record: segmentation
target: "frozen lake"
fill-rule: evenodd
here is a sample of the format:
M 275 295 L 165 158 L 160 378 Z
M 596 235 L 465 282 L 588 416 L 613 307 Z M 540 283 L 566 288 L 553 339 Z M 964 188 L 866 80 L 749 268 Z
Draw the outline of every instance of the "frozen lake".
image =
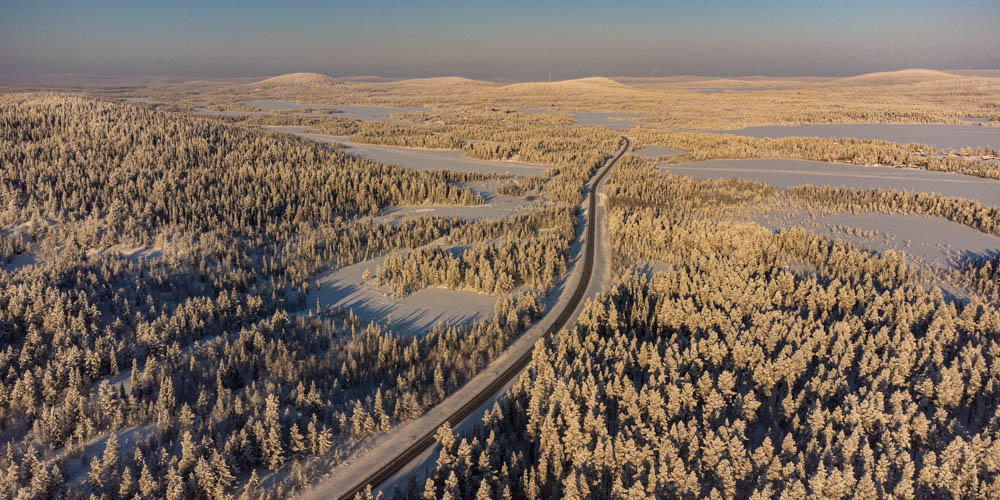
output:
M 787 126 L 757 126 L 734 130 L 715 130 L 709 132 L 764 138 L 803 137 L 842 138 L 853 138 L 867 140 L 882 140 L 900 143 L 918 143 L 934 146 L 940 149 L 960 149 L 964 147 L 983 147 L 1000 148 L 1000 127 L 971 125 L 921 124 L 803 124 Z
M 536 109 L 521 109 L 516 111 L 520 113 L 541 114 L 570 114 L 574 119 L 574 125 L 594 125 L 603 126 L 610 129 L 617 130 L 626 129 L 635 123 L 635 119 L 642 118 L 647 115 L 635 114 L 600 112 L 585 112 L 556 110 Z
M 857 189 L 891 189 L 930 193 L 972 199 L 987 205 L 1000 206 L 1000 181 L 944 172 L 886 167 L 865 167 L 845 164 L 788 159 L 769 158 L 744 160 L 716 160 L 660 166 L 663 171 L 698 178 L 737 178 L 767 183 L 779 188 L 807 185 L 842 187 Z

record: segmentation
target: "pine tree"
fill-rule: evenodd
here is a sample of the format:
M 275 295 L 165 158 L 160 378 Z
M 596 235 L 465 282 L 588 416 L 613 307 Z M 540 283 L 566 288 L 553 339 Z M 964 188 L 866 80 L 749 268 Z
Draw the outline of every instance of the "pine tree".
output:
M 121 498 L 131 498 L 133 494 L 135 486 L 130 466 L 125 466 L 121 474 L 121 478 L 119 483 L 118 496 Z
M 277 470 L 284 463 L 284 447 L 282 442 L 281 429 L 279 421 L 277 398 L 273 394 L 269 394 L 265 402 L 265 408 L 264 423 L 266 431 L 266 438 L 262 445 L 265 458 L 268 468 L 272 470 Z
M 165 497 L 169 500 L 179 500 L 183 499 L 187 496 L 184 478 L 178 471 L 175 463 L 171 463 L 168 467 L 166 478 L 167 483 L 166 488 L 166 493 Z
M 88 475 L 90 483 L 92 489 L 99 492 L 104 490 L 106 475 L 104 467 L 101 460 L 100 461 L 95 455 L 91 460 Z
M 156 481 L 150 472 L 144 461 L 141 464 L 139 483 L 138 482 L 139 490 L 144 497 L 151 498 L 159 488 Z
M 197 460 L 198 446 L 194 441 L 190 432 L 185 432 L 182 436 L 180 445 L 181 449 L 181 456 L 178 465 L 178 473 L 185 476 L 187 473 Z
M 253 470 L 250 477 L 245 485 L 242 493 L 240 497 L 243 500 L 255 500 L 260 497 L 260 485 L 256 470 Z
M 305 438 L 300 431 L 297 423 L 293 423 L 290 429 L 289 437 L 290 439 L 290 448 L 293 454 L 300 455 L 307 452 L 309 448 Z
M 164 433 L 171 427 L 173 419 L 173 412 L 176 404 L 172 382 L 170 377 L 162 377 L 156 406 L 157 410 L 157 429 Z
M 194 422 L 195 416 L 190 407 L 186 402 L 181 407 L 180 413 L 178 417 L 178 423 L 181 431 L 190 431 L 194 430 Z
M 375 430 L 381 432 L 388 430 L 390 426 L 389 416 L 385 413 L 383 409 L 381 388 L 378 388 L 375 395 L 374 404 L 374 418 L 377 425 Z
M 487 480 L 483 479 L 480 483 L 476 496 L 476 500 L 490 500 L 493 498 L 491 489 Z
M 307 427 L 307 431 L 306 440 L 308 441 L 310 448 L 310 452 L 314 455 L 319 455 L 319 440 L 320 436 L 316 425 L 316 421 L 315 416 L 310 422 Z
M 331 450 L 333 436 L 331 430 L 324 425 L 319 432 L 317 439 L 317 447 L 318 455 L 323 456 L 327 454 Z

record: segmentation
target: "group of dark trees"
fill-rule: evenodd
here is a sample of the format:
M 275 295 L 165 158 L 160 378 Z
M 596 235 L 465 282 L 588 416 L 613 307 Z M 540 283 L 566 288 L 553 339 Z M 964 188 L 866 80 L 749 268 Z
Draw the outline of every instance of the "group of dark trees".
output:
M 442 286 L 453 289 L 466 289 L 496 295 L 504 295 L 518 288 L 526 287 L 541 293 L 549 290 L 566 271 L 570 244 L 574 235 L 575 210 L 563 207 L 537 210 L 528 215 L 510 217 L 494 221 L 483 221 L 454 230 L 448 239 L 457 243 L 478 242 L 457 253 L 453 249 L 425 248 L 388 256 L 375 274 L 380 285 L 388 285 L 396 296 L 402 296 L 430 286 Z
M 508 293 L 521 286 L 542 290 L 549 289 L 566 270 L 570 240 L 560 235 L 545 234 L 529 238 L 517 239 L 504 239 L 500 241 L 476 244 L 457 255 L 448 250 L 439 248 L 414 250 L 407 253 L 390 255 L 378 270 L 376 276 L 380 285 L 389 285 L 395 296 L 401 297 L 414 291 L 432 286 L 443 286 L 453 289 L 467 289 L 484 293 L 499 295 Z

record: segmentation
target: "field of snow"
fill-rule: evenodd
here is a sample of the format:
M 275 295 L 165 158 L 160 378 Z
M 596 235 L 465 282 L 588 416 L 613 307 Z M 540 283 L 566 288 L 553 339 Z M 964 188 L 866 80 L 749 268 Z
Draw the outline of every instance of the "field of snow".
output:
M 390 297 L 388 289 L 376 286 L 374 279 L 363 280 L 366 268 L 373 276 L 386 257 L 383 256 L 320 275 L 316 280 L 320 287 L 308 295 L 306 302 L 309 308 L 315 308 L 318 298 L 321 307 L 350 310 L 365 323 L 374 321 L 385 326 L 391 323 L 392 332 L 405 335 L 423 335 L 438 323 L 443 322 L 453 325 L 467 325 L 477 320 L 485 319 L 492 315 L 497 297 L 478 293 L 437 288 L 429 288 L 418 291 L 400 299 Z
M 772 230 L 798 226 L 830 239 L 839 239 L 880 253 L 889 250 L 903 251 L 918 262 L 939 267 L 955 266 L 968 257 L 991 256 L 1000 251 L 1000 237 L 983 233 L 969 227 L 940 218 L 905 214 L 837 214 L 812 217 L 806 214 L 786 215 L 774 211 L 754 219 L 759 223 Z

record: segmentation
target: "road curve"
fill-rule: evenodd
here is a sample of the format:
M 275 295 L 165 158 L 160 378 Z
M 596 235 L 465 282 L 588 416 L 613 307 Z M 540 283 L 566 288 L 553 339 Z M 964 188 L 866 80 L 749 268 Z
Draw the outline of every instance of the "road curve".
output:
M 431 429 L 418 436 L 394 455 L 349 488 L 339 491 L 337 485 L 319 483 L 314 489 L 304 493 L 301 498 L 329 498 L 352 499 L 370 485 L 374 488 L 391 477 L 425 451 L 436 443 L 434 435 L 439 427 L 446 422 L 454 428 L 517 376 L 530 362 L 533 349 L 527 349 L 502 372 L 496 375 L 494 379 Z M 563 328 L 572 318 L 586 294 L 594 273 L 597 238 L 597 191 L 603 179 L 614 165 L 628 150 L 631 146 L 629 139 L 623 136 L 621 148 L 609 158 L 590 183 L 590 190 L 587 201 L 588 205 L 583 271 L 572 295 L 557 318 L 545 331 L 543 335 L 548 336 Z

